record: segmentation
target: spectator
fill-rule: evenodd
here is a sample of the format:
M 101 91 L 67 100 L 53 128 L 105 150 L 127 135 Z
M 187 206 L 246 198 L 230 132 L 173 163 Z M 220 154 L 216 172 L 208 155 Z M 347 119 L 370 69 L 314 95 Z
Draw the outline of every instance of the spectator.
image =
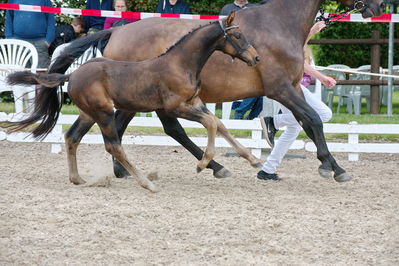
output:
M 160 0 L 156 9 L 156 13 L 160 13 L 179 14 L 191 14 L 191 12 L 190 8 L 188 4 L 180 0 Z
M 57 47 L 62 44 L 67 43 L 77 38 L 85 28 L 85 25 L 84 20 L 80 17 L 74 17 L 71 24 L 57 25 L 55 29 L 55 38 L 53 42 L 51 44 L 48 50 L 50 56 L 51 56 L 56 48 Z
M 253 98 L 248 98 L 241 101 L 235 101 L 233 104 L 233 110 L 235 111 L 234 115 L 234 119 L 244 119 L 244 115 L 246 114 L 248 110 L 251 110 L 246 119 L 251 120 L 259 116 L 260 112 L 262 111 L 263 103 L 263 97 L 255 97 Z M 235 0 L 234 2 L 226 5 L 221 9 L 220 15 L 229 16 L 230 12 L 239 10 L 247 8 L 252 6 L 256 6 L 255 4 L 251 4 L 246 0 Z
M 137 21 L 139 19 L 131 18 L 123 18 L 125 19 L 110 17 L 105 18 L 104 29 L 107 29 L 113 27 L 120 26 L 133 22 Z M 125 0 L 115 0 L 114 3 L 114 7 L 115 11 L 126 12 L 127 10 L 127 5 Z
M 50 60 L 48 52 L 49 45 L 53 42 L 55 34 L 55 23 L 54 14 L 49 13 L 6 10 L 5 33 L 6 38 L 11 38 L 27 41 L 34 45 L 37 50 L 39 58 L 38 64 L 38 68 L 47 68 L 49 64 Z M 51 0 L 9 0 L 8 3 L 11 4 L 37 5 L 38 6 L 52 6 Z
M 233 104 L 238 107 L 233 108 L 235 112 L 234 117 L 234 119 L 244 119 L 244 117 L 248 110 L 251 110 L 247 117 L 245 119 L 250 120 L 254 119 L 254 118 L 258 117 L 262 110 L 263 106 L 263 97 L 255 97 L 251 98 L 247 98 L 240 102 L 238 101 Z
M 105 17 L 90 16 L 86 16 L 84 19 L 85 21 L 87 33 L 93 33 L 102 30 L 104 27 Z M 113 10 L 112 5 L 112 0 L 87 0 L 86 5 L 86 9 L 99 10 Z
M 236 11 L 242 9 L 244 9 L 252 6 L 256 6 L 255 4 L 251 4 L 246 0 L 235 0 L 234 2 L 226 5 L 221 9 L 220 15 L 224 15 L 227 16 L 231 13 L 229 12 Z

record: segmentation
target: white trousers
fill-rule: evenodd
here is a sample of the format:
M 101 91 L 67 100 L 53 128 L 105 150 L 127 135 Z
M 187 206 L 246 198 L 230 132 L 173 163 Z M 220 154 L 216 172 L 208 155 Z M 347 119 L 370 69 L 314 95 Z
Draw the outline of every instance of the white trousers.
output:
M 266 161 L 263 165 L 262 170 L 270 174 L 275 173 L 277 168 L 280 164 L 282 160 L 292 144 L 295 140 L 301 131 L 301 127 L 290 110 L 280 104 L 280 108 L 282 113 L 274 116 L 274 124 L 277 130 L 278 129 L 286 126 L 286 130 L 282 134 L 278 140 L 276 140 L 275 145 L 271 152 Z M 312 107 L 321 118 L 322 122 L 326 122 L 330 120 L 332 116 L 332 112 L 327 105 L 326 105 L 314 95 L 305 87 L 301 85 L 301 88 L 304 94 L 306 102 Z

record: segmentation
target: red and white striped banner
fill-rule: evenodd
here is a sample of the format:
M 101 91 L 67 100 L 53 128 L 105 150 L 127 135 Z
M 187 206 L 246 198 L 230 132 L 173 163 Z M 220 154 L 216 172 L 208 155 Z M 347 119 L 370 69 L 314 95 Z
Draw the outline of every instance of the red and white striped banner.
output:
M 200 15 L 178 14 L 153 13 L 139 12 L 123 12 L 117 11 L 97 10 L 81 9 L 65 8 L 42 6 L 26 5 L 16 4 L 0 3 L 0 9 L 15 10 L 24 11 L 39 12 L 61 14 L 75 15 L 92 16 L 110 17 L 121 18 L 128 18 L 141 19 L 153 17 L 182 18 L 180 19 L 218 19 L 223 18 L 226 16 L 210 15 Z M 378 17 L 367 18 L 367 19 L 362 18 L 361 14 L 349 14 L 348 16 L 338 21 L 349 22 L 399 22 L 399 14 L 384 14 Z

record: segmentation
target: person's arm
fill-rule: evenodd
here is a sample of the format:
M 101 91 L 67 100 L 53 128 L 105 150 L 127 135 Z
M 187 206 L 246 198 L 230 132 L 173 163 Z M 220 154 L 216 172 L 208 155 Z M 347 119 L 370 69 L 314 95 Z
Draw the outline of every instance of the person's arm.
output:
M 190 8 L 188 4 L 185 4 L 185 7 L 182 14 L 191 14 L 191 12 Z
M 332 78 L 323 74 L 317 70 L 312 66 L 309 64 L 305 62 L 304 65 L 304 72 L 314 78 L 318 79 L 324 85 L 329 88 L 333 88 L 336 84 L 336 80 L 335 80 Z

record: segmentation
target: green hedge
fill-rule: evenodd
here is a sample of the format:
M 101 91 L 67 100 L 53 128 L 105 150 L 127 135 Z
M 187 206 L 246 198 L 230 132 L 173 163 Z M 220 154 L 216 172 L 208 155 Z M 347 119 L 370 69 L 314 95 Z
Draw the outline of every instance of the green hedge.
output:
M 371 56 L 370 54 L 371 50 L 371 45 L 315 45 L 316 64 L 326 66 L 332 64 L 344 64 L 353 67 L 370 64 Z M 373 30 L 379 30 L 381 34 L 381 38 L 385 38 L 388 39 L 389 29 L 389 23 L 352 23 L 342 22 L 334 25 L 330 28 L 316 36 L 317 39 L 370 39 Z M 388 45 L 381 45 L 381 65 L 386 68 L 388 63 Z M 399 45 L 394 45 L 394 63 L 399 65 Z M 399 39 L 399 25 L 394 25 L 394 33 L 395 39 Z

